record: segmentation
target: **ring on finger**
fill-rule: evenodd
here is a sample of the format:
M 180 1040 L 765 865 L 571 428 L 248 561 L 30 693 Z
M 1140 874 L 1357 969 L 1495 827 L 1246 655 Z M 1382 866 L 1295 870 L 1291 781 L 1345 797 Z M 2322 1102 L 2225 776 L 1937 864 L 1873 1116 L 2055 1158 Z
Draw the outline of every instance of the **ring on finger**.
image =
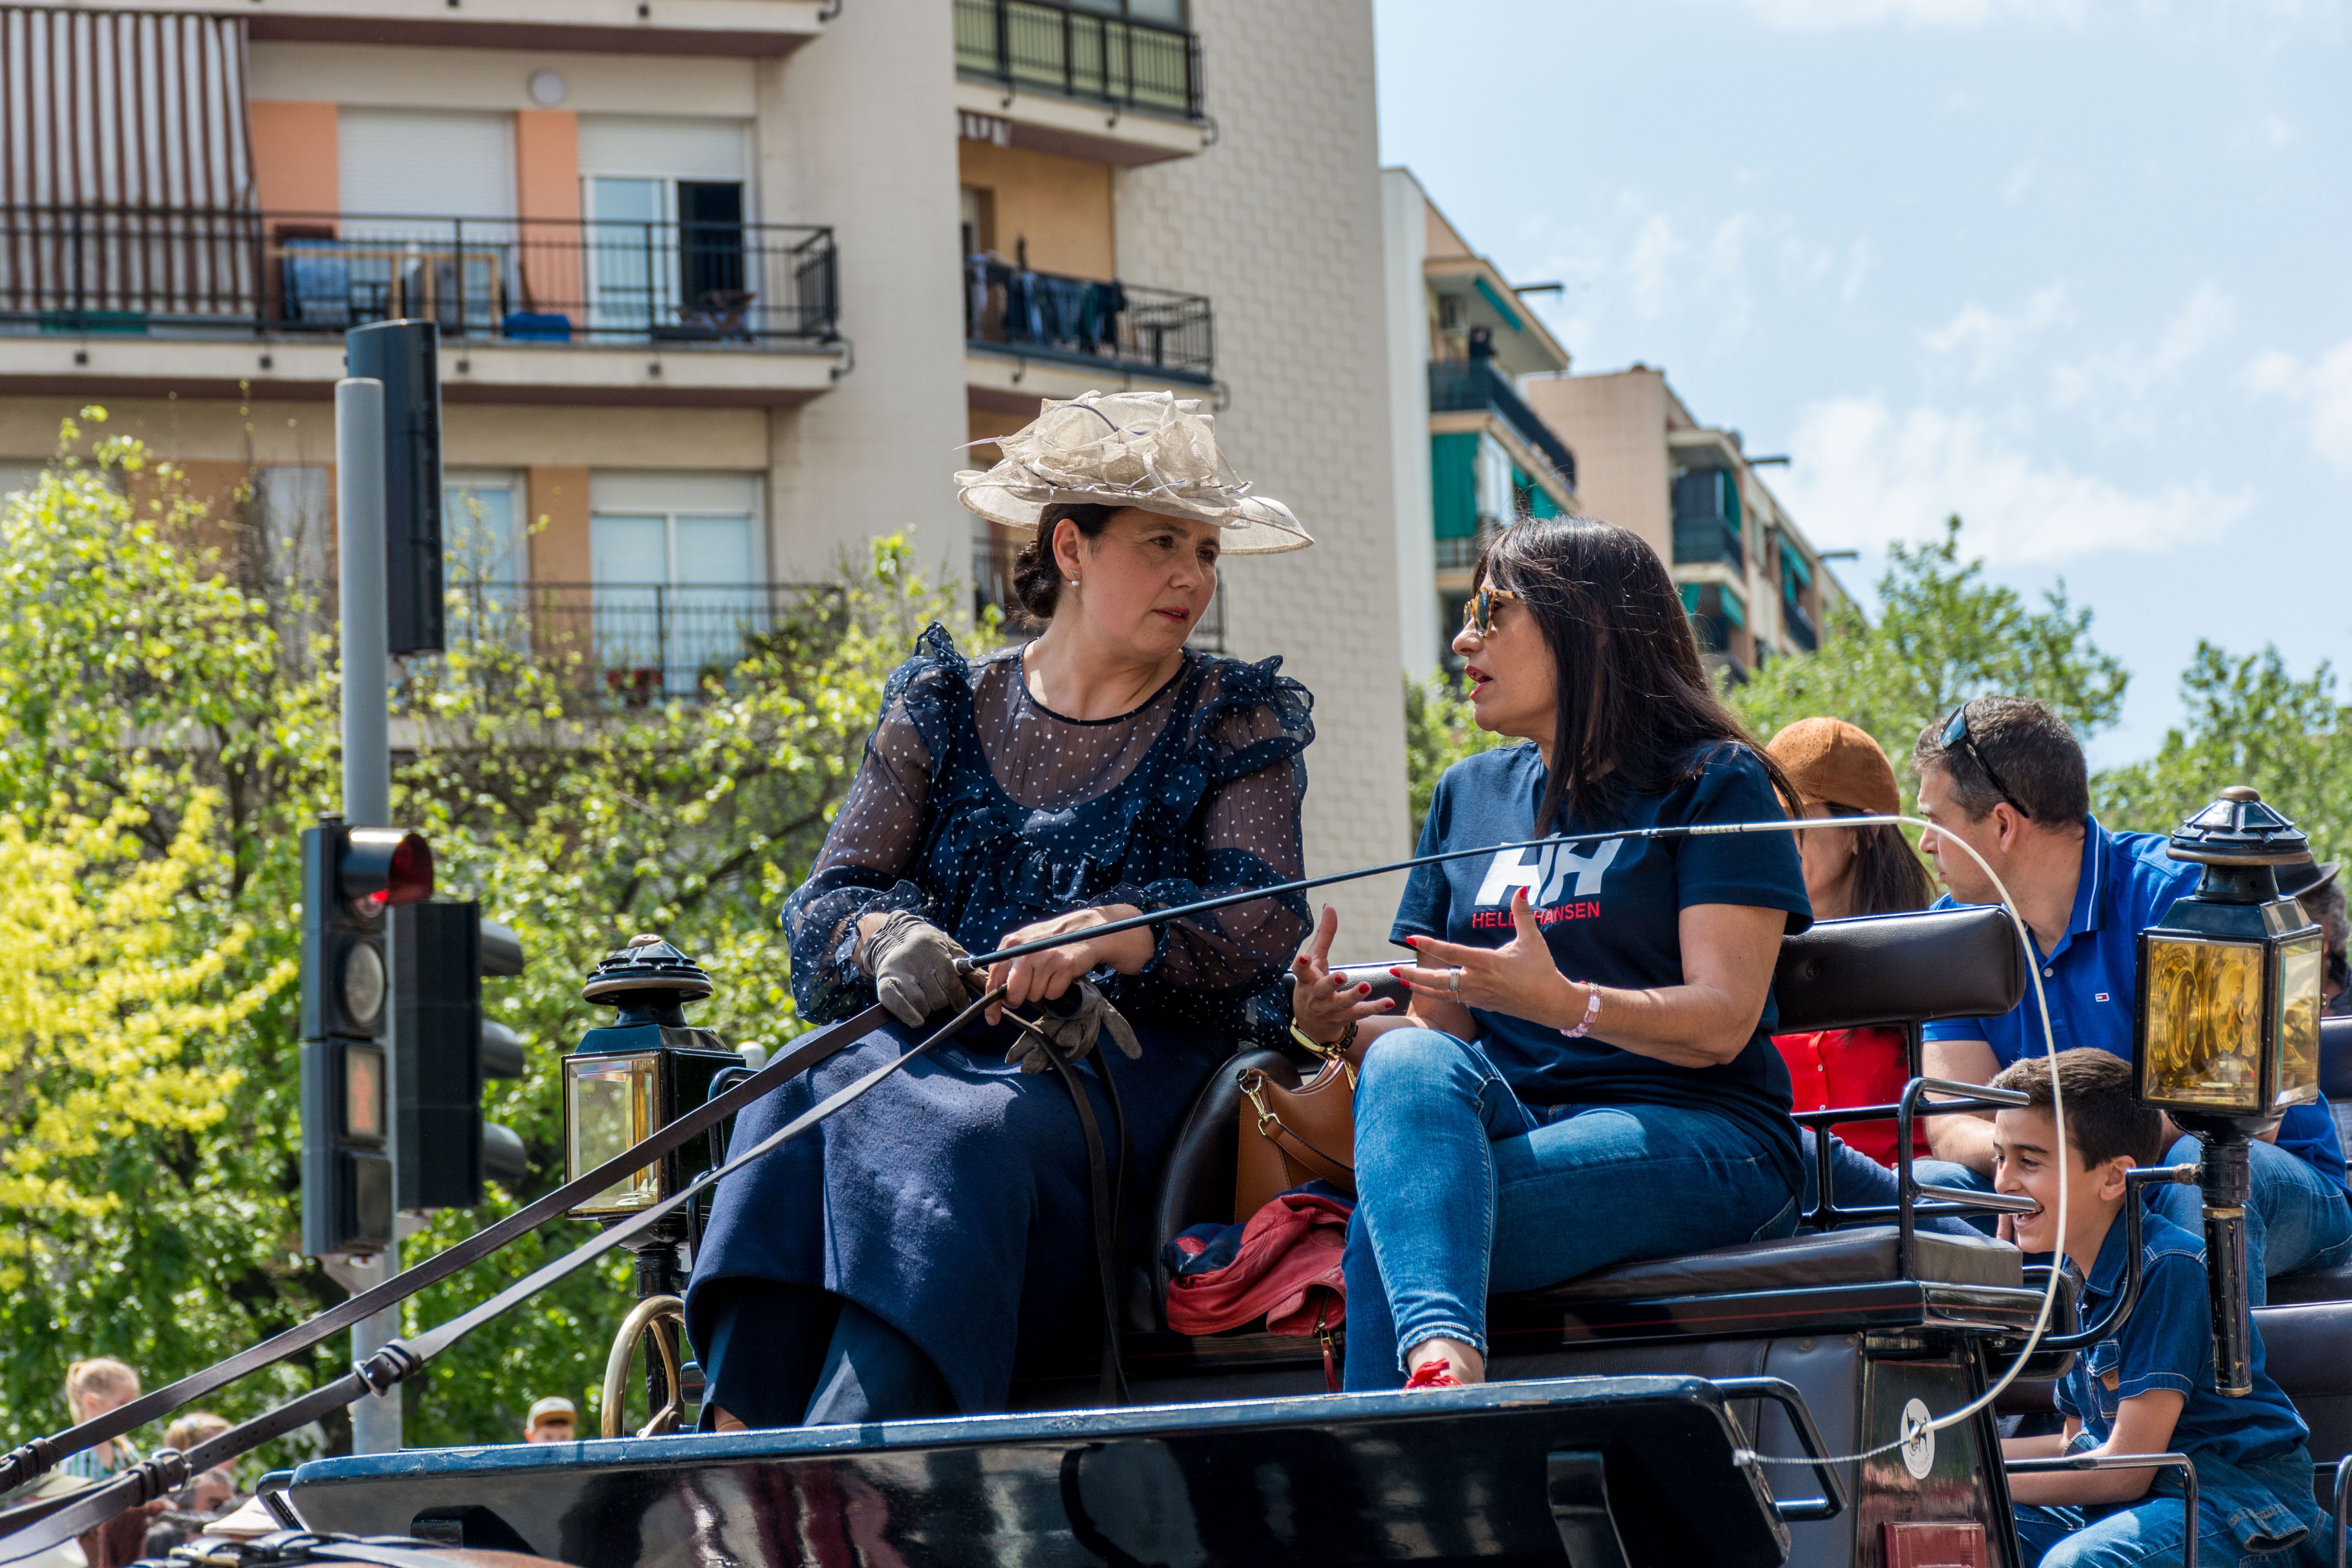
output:
M 1460 991 L 1460 981 L 1463 971 L 1458 965 L 1450 971 L 1449 981 L 1449 991 L 1454 994 L 1458 995 Z

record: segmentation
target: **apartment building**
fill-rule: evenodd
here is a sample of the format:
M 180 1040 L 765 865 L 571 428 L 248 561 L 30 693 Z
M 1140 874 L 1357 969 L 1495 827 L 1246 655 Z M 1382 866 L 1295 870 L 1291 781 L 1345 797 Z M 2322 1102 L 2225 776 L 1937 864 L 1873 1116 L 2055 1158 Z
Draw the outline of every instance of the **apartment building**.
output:
M 1381 173 L 1387 333 L 1391 358 L 1390 414 L 1396 473 L 1400 647 L 1406 673 L 1420 678 L 1452 659 L 1446 645 L 1460 618 L 1479 548 L 1495 529 L 1519 516 L 1545 517 L 1577 511 L 1577 467 L 1570 447 L 1535 413 L 1517 390 L 1525 378 L 1567 373 L 1570 357 L 1496 267 L 1466 242 L 1407 168 L 1389 168 Z
M 1814 650 L 1830 611 L 1847 598 L 1846 593 L 1757 470 L 1786 459 L 1748 456 L 1738 430 L 1699 424 L 1660 370 L 1637 364 L 1622 372 L 1533 378 L 1521 388 L 1528 404 L 1580 457 L 1580 495 L 1587 511 L 1639 531 L 1669 563 L 1709 661 L 1740 677 L 1772 657 Z
M 1319 868 L 1391 854 L 1405 837 L 1402 721 L 1389 653 L 1396 563 L 1382 302 L 1370 0 L 98 0 L 0 11 L 0 489 L 52 451 L 60 417 L 94 401 L 219 501 L 246 481 L 293 575 L 331 574 L 332 390 L 349 327 L 404 315 L 439 322 L 453 567 L 586 623 L 616 700 L 691 691 L 698 673 L 875 533 L 911 530 L 922 554 L 1001 595 L 1004 541 L 975 537 L 948 476 L 994 456 L 962 448 L 1026 421 L 1043 399 L 1109 387 L 1163 388 L 1212 404 L 1236 466 L 1308 521 L 1316 551 L 1232 563 L 1209 640 L 1250 658 L 1279 653 L 1318 696 L 1307 852 Z M 1360 888 L 1340 900 L 1356 933 L 1384 932 L 1391 893 Z

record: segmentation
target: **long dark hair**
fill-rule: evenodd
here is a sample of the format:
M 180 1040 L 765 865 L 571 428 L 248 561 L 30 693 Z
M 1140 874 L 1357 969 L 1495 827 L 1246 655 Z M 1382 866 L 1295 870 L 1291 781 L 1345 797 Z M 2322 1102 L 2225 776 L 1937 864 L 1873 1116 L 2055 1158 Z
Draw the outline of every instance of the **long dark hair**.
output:
M 1618 525 L 1582 517 L 1522 518 L 1495 537 L 1479 557 L 1473 584 L 1507 589 L 1533 616 L 1555 663 L 1557 721 L 1547 785 L 1535 819 L 1540 832 L 1573 816 L 1600 820 L 1629 795 L 1655 793 L 1697 773 L 1711 745 L 1733 743 L 1752 752 L 1784 800 L 1797 796 L 1785 775 L 1720 700 L 1708 678 L 1679 594 L 1658 553 L 1637 534 Z
M 1926 909 L 1936 898 L 1933 879 L 1898 826 L 1890 823 L 1865 829 L 1846 829 L 1857 839 L 1852 870 L 1852 914 L 1859 916 L 1916 911 Z M 1833 816 L 1862 816 L 1878 814 L 1850 806 L 1828 803 L 1827 808 Z

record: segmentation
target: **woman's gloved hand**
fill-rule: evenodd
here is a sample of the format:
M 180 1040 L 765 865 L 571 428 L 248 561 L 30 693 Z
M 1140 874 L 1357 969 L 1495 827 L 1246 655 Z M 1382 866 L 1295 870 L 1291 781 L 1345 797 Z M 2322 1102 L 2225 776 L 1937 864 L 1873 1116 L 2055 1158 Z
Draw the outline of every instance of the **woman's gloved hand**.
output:
M 970 999 L 965 977 L 958 973 L 954 961 L 968 955 L 966 950 L 946 932 L 908 910 L 894 911 L 859 942 L 855 958 L 861 971 L 876 982 L 877 998 L 900 1023 L 918 1028 L 932 1015 L 961 1005 Z
M 1131 1026 L 1099 990 L 1082 980 L 1073 986 L 1076 1005 L 1059 1013 L 1045 1005 L 1032 1010 L 1034 1019 L 1016 1019 L 1022 1031 L 1003 1058 L 1007 1063 L 1018 1062 L 1024 1073 L 1043 1072 L 1052 1065 L 1047 1053 L 1049 1043 L 1054 1054 L 1075 1065 L 1092 1050 L 1106 1026 L 1128 1059 L 1139 1059 L 1143 1051 Z

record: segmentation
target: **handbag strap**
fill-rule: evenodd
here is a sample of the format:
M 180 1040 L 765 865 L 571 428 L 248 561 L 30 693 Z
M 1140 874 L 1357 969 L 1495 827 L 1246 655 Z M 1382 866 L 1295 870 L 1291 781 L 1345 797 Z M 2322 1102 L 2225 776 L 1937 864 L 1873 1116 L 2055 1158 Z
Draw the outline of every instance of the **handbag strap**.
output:
M 1287 1125 L 1267 1101 L 1266 1093 L 1270 1082 L 1261 1068 L 1247 1068 L 1238 1075 L 1238 1085 L 1256 1113 L 1255 1131 L 1280 1149 L 1287 1158 L 1324 1180 L 1343 1187 L 1351 1186 L 1355 1178 L 1352 1165 L 1321 1150 Z

